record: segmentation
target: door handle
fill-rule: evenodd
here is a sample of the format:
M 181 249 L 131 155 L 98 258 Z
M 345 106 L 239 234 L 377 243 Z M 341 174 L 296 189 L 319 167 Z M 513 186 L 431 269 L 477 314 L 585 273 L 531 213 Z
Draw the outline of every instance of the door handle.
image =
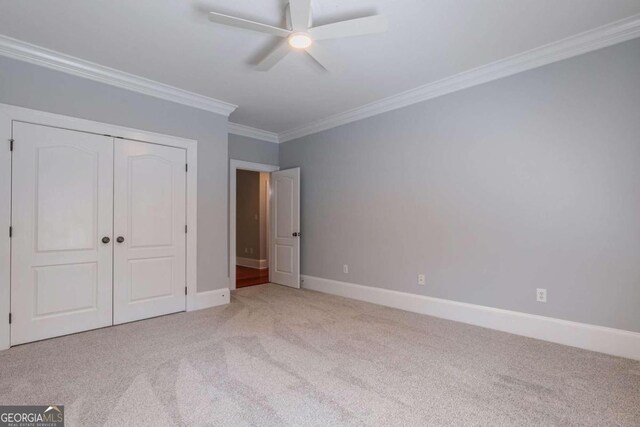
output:
M 294 237 L 301 237 L 301 232 L 293 232 L 292 235 Z
M 118 236 L 120 237 L 117 237 L 116 241 L 119 243 L 123 243 L 125 240 L 123 236 Z
M 101 240 L 103 244 L 108 244 L 110 242 L 110 238 L 106 236 L 101 239 Z

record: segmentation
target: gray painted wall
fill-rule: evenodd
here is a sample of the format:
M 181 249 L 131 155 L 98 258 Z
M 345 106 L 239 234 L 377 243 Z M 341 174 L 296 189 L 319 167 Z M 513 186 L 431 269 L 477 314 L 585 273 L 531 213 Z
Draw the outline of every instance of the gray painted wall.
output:
M 258 260 L 267 260 L 267 209 L 268 185 L 270 174 L 266 173 L 244 170 L 236 170 L 236 192 L 237 196 L 236 217 L 236 256 Z
M 259 207 L 260 211 L 259 215 L 260 227 L 260 249 L 259 260 L 268 260 L 268 224 L 269 192 L 270 178 L 271 174 L 269 173 L 259 172 L 259 184 L 260 188 L 259 193 Z
M 228 185 L 227 118 L 216 114 L 143 95 L 14 60 L 0 56 L 0 102 L 55 113 L 198 140 L 198 290 L 203 291 L 228 287 L 227 206 Z
M 255 139 L 243 136 L 233 134 L 229 134 L 229 159 L 239 160 L 263 164 L 278 165 L 279 159 L 279 144 Z
M 260 213 L 260 173 L 254 171 L 236 170 L 236 192 L 237 196 L 236 215 L 236 256 L 245 258 L 256 259 L 260 259 L 260 234 L 261 230 Z
M 302 274 L 636 331 L 640 331 L 640 40 L 635 40 L 279 145 L 281 168 L 302 167 Z M 535 288 L 548 288 L 548 303 L 535 303 Z M 417 273 L 427 274 L 427 286 L 416 285 Z M 350 264 L 350 274 L 342 274 L 342 264 Z

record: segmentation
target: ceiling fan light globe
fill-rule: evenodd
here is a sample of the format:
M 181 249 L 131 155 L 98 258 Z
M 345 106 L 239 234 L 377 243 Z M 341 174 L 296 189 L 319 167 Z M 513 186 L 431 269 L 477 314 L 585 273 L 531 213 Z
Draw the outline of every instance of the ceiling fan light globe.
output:
M 304 49 L 312 45 L 313 40 L 308 34 L 304 33 L 295 33 L 288 37 L 288 42 L 291 47 L 298 49 Z

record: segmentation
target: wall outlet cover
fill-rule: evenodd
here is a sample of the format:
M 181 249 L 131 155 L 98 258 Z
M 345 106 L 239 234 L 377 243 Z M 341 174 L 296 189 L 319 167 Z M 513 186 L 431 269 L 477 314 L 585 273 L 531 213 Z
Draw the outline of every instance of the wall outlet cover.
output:
M 547 301 L 547 290 L 542 288 L 537 288 L 536 291 L 536 301 L 539 302 L 546 303 Z

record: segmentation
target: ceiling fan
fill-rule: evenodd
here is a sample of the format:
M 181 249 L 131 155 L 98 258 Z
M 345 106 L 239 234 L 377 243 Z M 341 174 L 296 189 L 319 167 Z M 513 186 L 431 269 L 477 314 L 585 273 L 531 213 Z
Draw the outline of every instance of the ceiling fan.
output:
M 341 67 L 316 41 L 369 34 L 387 31 L 387 21 L 385 16 L 377 15 L 337 22 L 316 27 L 312 27 L 311 14 L 311 0 L 290 0 L 285 10 L 288 28 L 282 28 L 214 12 L 209 12 L 209 20 L 216 23 L 269 34 L 284 39 L 258 63 L 256 69 L 260 71 L 266 71 L 270 69 L 287 55 L 292 49 L 305 51 L 327 71 L 336 71 Z

